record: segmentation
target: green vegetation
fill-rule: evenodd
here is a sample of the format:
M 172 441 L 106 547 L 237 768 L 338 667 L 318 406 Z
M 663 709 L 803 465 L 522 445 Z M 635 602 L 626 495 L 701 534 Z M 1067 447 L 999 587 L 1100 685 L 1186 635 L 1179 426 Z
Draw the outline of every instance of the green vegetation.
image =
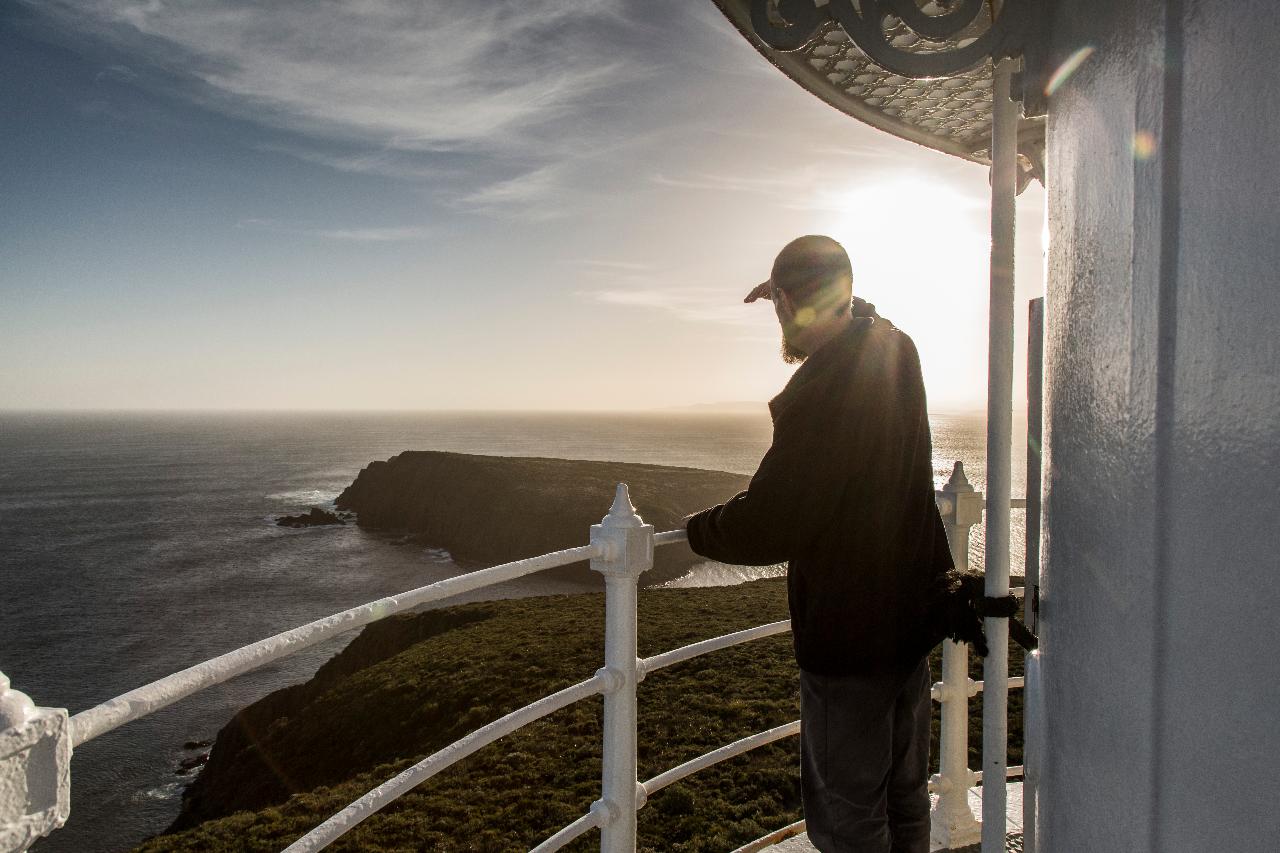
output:
M 288 708 L 287 716 L 268 717 L 249 710 L 238 719 L 249 735 L 236 738 L 224 731 L 201 784 L 204 814 L 219 814 L 194 828 L 149 840 L 140 851 L 277 851 L 374 786 L 473 729 L 552 691 L 588 677 L 602 664 L 603 596 L 591 594 L 474 604 L 397 617 L 370 627 L 311 682 L 263 699 L 262 707 Z M 368 820 L 329 849 L 341 851 L 525 851 L 582 814 L 599 795 L 601 700 L 596 696 L 550 716 L 456 764 Z M 652 674 L 640 687 L 640 776 L 648 778 L 725 743 L 797 718 L 798 680 L 787 634 L 720 651 Z M 725 851 L 800 818 L 797 743 L 794 737 L 713 767 L 657 793 L 639 816 L 640 850 Z M 643 591 L 640 609 L 640 652 L 643 657 L 720 634 L 787 617 L 785 581 L 777 579 L 724 588 Z M 1020 763 L 1020 690 L 1011 693 L 1011 763 Z M 973 702 L 971 766 L 979 766 L 980 718 Z M 276 784 L 246 793 L 248 779 L 265 772 Z M 594 830 L 567 849 L 586 851 L 599 846 Z M 1011 670 L 1020 674 L 1021 652 L 1013 653 Z

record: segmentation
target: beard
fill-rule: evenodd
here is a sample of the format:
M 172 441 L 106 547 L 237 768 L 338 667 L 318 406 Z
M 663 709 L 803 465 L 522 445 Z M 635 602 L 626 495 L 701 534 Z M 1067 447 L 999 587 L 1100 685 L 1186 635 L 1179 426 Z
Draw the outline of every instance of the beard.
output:
M 790 365 L 799 364 L 806 360 L 808 353 L 789 341 L 784 337 L 781 344 L 781 355 L 783 362 Z

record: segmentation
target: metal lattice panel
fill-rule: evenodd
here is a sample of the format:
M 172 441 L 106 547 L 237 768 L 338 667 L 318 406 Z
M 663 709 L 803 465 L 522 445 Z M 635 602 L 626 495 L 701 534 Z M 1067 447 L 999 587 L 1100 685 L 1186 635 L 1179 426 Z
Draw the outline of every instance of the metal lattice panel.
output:
M 834 88 L 842 91 L 844 95 L 897 120 L 933 135 L 949 138 L 975 154 L 985 155 L 990 138 L 992 70 L 990 61 L 953 77 L 931 80 L 914 80 L 886 71 L 867 58 L 839 26 L 831 23 L 820 37 L 800 52 L 806 62 Z M 935 47 L 900 27 L 892 42 L 900 47 L 930 52 Z
M 991 95 L 993 71 L 991 58 L 984 58 L 970 67 L 944 76 L 922 79 L 890 71 L 873 61 L 832 16 L 814 28 L 812 36 L 792 50 L 779 50 L 767 45 L 752 24 L 752 0 L 714 0 L 731 22 L 769 61 L 817 96 L 842 111 L 887 132 L 937 150 L 977 162 L 989 162 L 992 107 Z M 898 18 L 888 16 L 883 31 L 886 44 L 906 58 L 952 56 L 970 46 L 992 27 L 990 5 L 986 1 L 971 24 L 945 38 L 924 38 Z M 1034 161 L 1043 139 L 1043 121 L 1024 119 L 1019 130 L 1020 146 Z M 916 5 L 924 15 L 934 16 L 946 11 L 941 3 L 931 0 Z M 782 23 L 778 1 L 768 0 L 771 20 Z

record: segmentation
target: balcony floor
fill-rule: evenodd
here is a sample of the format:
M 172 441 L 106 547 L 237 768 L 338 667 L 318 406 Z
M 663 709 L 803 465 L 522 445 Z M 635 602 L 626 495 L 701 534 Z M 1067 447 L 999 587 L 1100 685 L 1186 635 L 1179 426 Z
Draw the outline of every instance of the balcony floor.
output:
M 1022 782 L 1012 782 L 1007 784 L 1007 832 L 1005 850 L 1014 853 L 1022 853 L 1022 818 L 1023 814 Z M 749 846 L 742 851 L 761 851 L 761 853 L 815 853 L 816 849 L 809 841 L 805 833 L 795 836 L 764 847 Z M 981 787 L 976 787 L 969 790 L 969 805 L 976 818 L 980 819 L 982 806 Z M 977 844 L 955 849 L 950 853 L 978 853 L 981 847 Z M 940 846 L 932 846 L 931 851 L 943 850 Z M 936 795 L 931 795 L 931 800 L 936 801 Z

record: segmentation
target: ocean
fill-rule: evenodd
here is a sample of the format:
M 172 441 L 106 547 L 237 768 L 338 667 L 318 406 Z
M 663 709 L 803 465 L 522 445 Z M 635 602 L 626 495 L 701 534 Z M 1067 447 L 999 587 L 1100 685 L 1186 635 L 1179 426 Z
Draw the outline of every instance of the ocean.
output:
M 80 711 L 166 674 L 290 627 L 366 601 L 452 576 L 462 571 L 446 552 L 348 526 L 294 530 L 275 526 L 275 517 L 327 504 L 370 462 L 410 449 L 655 463 L 751 473 L 770 443 L 770 425 L 763 406 L 758 414 L 656 413 L 626 414 L 334 413 L 1 414 L 0 430 L 0 669 L 39 705 Z M 178 774 L 179 763 L 193 755 L 184 742 L 210 740 L 239 708 L 280 687 L 305 680 L 351 638 L 349 634 L 192 697 L 79 747 L 72 764 L 72 812 L 68 825 L 34 847 L 40 853 L 119 851 L 163 830 L 178 813 L 182 788 L 193 776 Z M 980 416 L 932 415 L 935 479 L 941 486 L 959 458 L 975 488 L 983 488 L 985 428 Z M 534 577 L 460 597 L 456 601 L 580 591 L 573 584 Z M 706 563 L 674 586 L 717 585 L 759 577 L 759 571 Z M 1013 512 L 1013 568 L 1021 571 L 1023 512 Z M 1023 494 L 1025 453 L 1014 452 L 1014 495 Z M 980 529 L 971 546 L 975 565 L 981 565 Z

